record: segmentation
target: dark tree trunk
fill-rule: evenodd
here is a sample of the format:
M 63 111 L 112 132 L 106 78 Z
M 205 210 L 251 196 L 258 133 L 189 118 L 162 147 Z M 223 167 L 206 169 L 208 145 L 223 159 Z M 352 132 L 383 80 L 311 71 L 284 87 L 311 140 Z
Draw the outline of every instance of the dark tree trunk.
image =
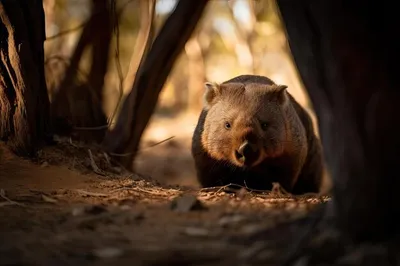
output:
M 44 74 L 44 49 L 43 45 L 45 38 L 44 12 L 41 0 L 20 1 L 4 0 L 0 2 L 0 138 L 6 141 L 13 151 L 19 155 L 31 157 L 44 142 L 49 133 L 49 103 Z
M 301 76 L 309 93 L 318 117 L 320 131 L 326 158 L 334 184 L 332 211 L 341 229 L 355 240 L 378 240 L 398 231 L 399 198 L 396 192 L 400 186 L 398 174 L 400 139 L 398 135 L 398 128 L 400 124 L 399 107 L 400 92 L 399 88 L 399 53 L 400 41 L 397 37 L 398 27 L 398 14 L 394 3 L 375 4 L 371 1 L 353 0 L 340 1 L 336 0 L 305 0 L 301 1 L 277 0 L 287 31 L 290 47 Z
M 154 38 L 154 16 L 155 10 L 156 0 L 140 0 L 140 27 L 138 35 L 136 39 L 133 54 L 132 54 L 127 73 L 125 78 L 123 81 L 117 105 L 114 112 L 111 117 L 112 123 L 116 122 L 115 121 L 115 117 L 120 113 L 123 95 L 130 91 L 134 82 L 140 64 L 146 57 L 152 45 Z
M 109 1 L 105 0 L 92 0 L 92 17 L 85 26 L 72 56 L 70 60 L 70 64 L 67 70 L 58 90 L 55 94 L 51 106 L 51 112 L 55 127 L 56 133 L 61 135 L 70 134 L 71 126 L 78 128 L 78 134 L 80 139 L 89 141 L 92 140 L 99 142 L 103 140 L 106 131 L 107 119 L 103 110 L 103 92 L 104 78 L 107 71 L 112 30 L 110 6 Z M 81 73 L 78 73 L 80 63 L 83 55 L 86 49 L 91 49 L 91 65 L 86 82 L 79 82 L 78 78 Z M 79 127 L 85 127 L 80 130 Z M 89 129 L 93 126 L 93 130 Z
M 155 108 L 159 94 L 165 81 L 173 66 L 174 62 L 182 50 L 186 42 L 191 35 L 208 1 L 204 0 L 191 1 L 181 0 L 166 21 L 155 40 L 145 60 L 140 64 L 138 72 L 131 91 L 127 97 L 123 105 L 115 128 L 107 134 L 104 143 L 105 148 L 111 153 L 122 154 L 129 153 L 129 155 L 118 157 L 121 163 L 128 169 L 132 169 L 133 163 L 140 141 L 141 136 Z

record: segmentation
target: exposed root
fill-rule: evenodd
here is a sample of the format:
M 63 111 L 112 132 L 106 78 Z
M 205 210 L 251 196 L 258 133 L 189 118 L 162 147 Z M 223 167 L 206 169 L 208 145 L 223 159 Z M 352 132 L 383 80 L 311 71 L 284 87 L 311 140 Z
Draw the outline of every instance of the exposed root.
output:
M 90 161 L 92 168 L 94 172 L 100 175 L 105 176 L 105 175 L 96 164 L 93 158 L 93 157 L 92 153 L 90 149 L 88 149 L 88 152 L 90 157 Z

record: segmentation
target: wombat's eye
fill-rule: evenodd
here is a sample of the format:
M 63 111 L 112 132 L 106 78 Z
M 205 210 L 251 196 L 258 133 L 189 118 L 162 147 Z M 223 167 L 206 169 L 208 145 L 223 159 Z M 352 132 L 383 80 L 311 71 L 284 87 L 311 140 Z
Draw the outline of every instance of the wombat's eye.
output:
M 230 129 L 231 128 L 231 124 L 229 122 L 225 122 L 225 127 L 226 129 Z
M 268 123 L 264 122 L 261 123 L 261 127 L 264 131 L 265 130 L 268 128 Z

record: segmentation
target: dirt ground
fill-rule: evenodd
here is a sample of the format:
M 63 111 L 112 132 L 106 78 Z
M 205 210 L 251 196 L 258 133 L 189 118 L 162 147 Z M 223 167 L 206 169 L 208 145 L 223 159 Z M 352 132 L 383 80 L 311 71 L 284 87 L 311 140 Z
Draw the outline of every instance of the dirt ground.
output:
M 188 146 L 190 142 L 189 134 L 184 137 L 182 126 L 180 130 L 182 136 L 150 149 L 138 157 L 137 166 L 140 175 L 130 173 L 111 163 L 101 150 L 93 146 L 89 147 L 66 139 L 57 139 L 57 144 L 43 149 L 35 161 L 18 158 L 11 153 L 0 142 L 0 265 L 259 265 L 280 265 L 281 260 L 287 257 L 300 229 L 308 225 L 311 218 L 300 219 L 329 198 L 310 195 L 295 198 L 277 189 L 270 192 L 249 192 L 243 189 L 234 190 L 226 187 L 200 190 L 196 186 Z M 158 141 L 156 137 L 163 138 L 172 132 L 159 133 L 154 127 L 147 132 L 143 144 L 144 148 Z M 287 223 L 296 219 L 296 223 Z

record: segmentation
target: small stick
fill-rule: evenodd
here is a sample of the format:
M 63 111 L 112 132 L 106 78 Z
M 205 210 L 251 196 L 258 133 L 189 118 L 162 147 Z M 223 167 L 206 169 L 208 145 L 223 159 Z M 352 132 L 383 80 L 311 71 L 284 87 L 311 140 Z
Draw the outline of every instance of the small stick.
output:
M 94 172 L 100 175 L 105 176 L 105 175 L 96 164 L 93 157 L 92 153 L 90 149 L 88 149 L 88 154 L 89 152 L 91 166 Z
M 143 148 L 144 149 L 139 149 L 138 152 L 140 152 L 149 148 L 156 146 L 174 138 L 176 136 L 172 136 L 168 138 L 163 140 L 156 143 Z M 132 152 L 128 153 L 121 154 L 115 153 L 109 153 L 110 155 L 115 156 L 122 157 L 129 156 L 133 154 Z
M 0 197 L 4 199 L 8 202 L 7 204 L 3 203 L 0 205 L 14 205 L 23 206 L 25 205 L 12 200 L 7 197 L 4 189 L 0 189 Z

